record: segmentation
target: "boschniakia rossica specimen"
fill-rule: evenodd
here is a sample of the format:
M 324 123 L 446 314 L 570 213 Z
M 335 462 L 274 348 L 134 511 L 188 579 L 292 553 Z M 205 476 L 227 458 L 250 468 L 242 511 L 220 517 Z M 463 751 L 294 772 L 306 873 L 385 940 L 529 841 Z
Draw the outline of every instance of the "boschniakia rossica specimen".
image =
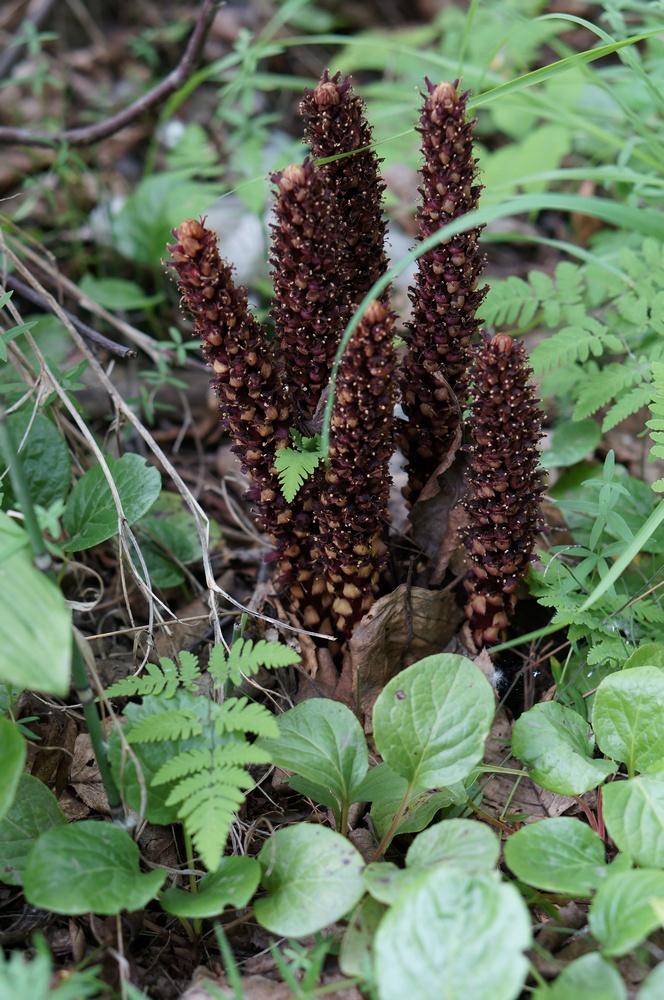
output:
M 470 560 L 466 611 L 477 647 L 500 641 L 514 606 L 516 584 L 525 572 L 539 525 L 538 512 L 542 486 L 536 458 L 541 416 L 531 387 L 523 346 L 504 334 L 471 347 L 480 322 L 475 313 L 486 291 L 477 286 L 486 261 L 478 246 L 480 227 L 450 238 L 421 256 L 412 294 L 413 307 L 405 355 L 400 363 L 393 345 L 394 318 L 386 292 L 366 309 L 340 361 L 332 410 L 329 453 L 289 503 L 283 496 L 275 463 L 277 451 L 290 445 L 293 428 L 307 437 L 319 429 L 334 357 L 344 329 L 367 290 L 386 269 L 381 199 L 383 188 L 362 101 L 353 92 L 348 79 L 326 73 L 315 90 L 307 91 L 301 106 L 310 153 L 318 159 L 347 154 L 323 164 L 310 157 L 274 175 L 275 198 L 270 257 L 274 283 L 273 334 L 248 311 L 246 289 L 233 285 L 231 266 L 220 258 L 215 235 L 200 222 L 186 220 L 174 234 L 177 241 L 170 249 L 183 300 L 202 339 L 204 354 L 214 372 L 221 417 L 252 485 L 247 493 L 275 550 L 276 581 L 307 628 L 349 637 L 379 593 L 387 555 L 389 464 L 396 442 L 394 409 L 399 387 L 408 422 L 400 433 L 409 476 L 407 499 L 412 504 L 464 430 L 469 441 L 470 471 L 465 506 L 469 524 L 465 538 Z M 419 236 L 420 240 L 476 207 L 480 189 L 472 144 L 472 121 L 466 120 L 466 96 L 450 83 L 429 84 L 420 123 L 423 155 Z M 470 392 L 468 427 L 459 425 Z

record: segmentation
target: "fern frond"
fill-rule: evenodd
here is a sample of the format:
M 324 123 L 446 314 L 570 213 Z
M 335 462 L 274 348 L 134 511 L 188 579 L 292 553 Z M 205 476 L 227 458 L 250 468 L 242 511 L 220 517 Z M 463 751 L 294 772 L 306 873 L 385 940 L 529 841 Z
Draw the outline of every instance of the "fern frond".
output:
M 201 674 L 198 658 L 193 654 L 187 651 L 179 651 L 178 658 L 180 667 L 179 672 L 179 678 L 181 686 L 186 690 L 193 694 L 197 692 L 198 688 L 197 682 Z
M 171 698 L 178 685 L 178 672 L 175 664 L 171 658 L 161 657 L 158 665 L 148 662 L 145 668 L 147 673 L 125 678 L 116 682 L 107 688 L 105 693 L 108 698 L 119 697 L 127 697 L 159 695 L 163 694 L 167 698 Z
M 212 799 L 218 797 L 233 797 L 240 806 L 244 797 L 241 793 L 254 786 L 254 781 L 242 767 L 234 765 L 227 766 L 220 762 L 209 769 L 187 777 L 178 782 L 167 798 L 167 804 L 179 806 L 178 813 L 182 818 L 186 818 L 197 808 L 202 796 L 206 796 Z
M 179 815 L 192 839 L 194 847 L 206 868 L 213 871 L 217 868 L 225 846 L 231 826 L 239 809 L 245 801 L 245 790 L 254 783 L 247 780 L 245 772 L 238 770 L 237 778 L 241 775 L 244 779 L 242 783 L 234 782 L 230 773 L 225 775 L 224 784 L 216 787 L 204 786 L 188 796 L 179 811 Z
M 589 665 L 596 665 L 608 661 L 619 662 L 623 663 L 629 653 L 629 649 L 626 645 L 625 640 L 618 638 L 603 638 L 588 650 L 586 658 Z
M 607 413 L 602 423 L 602 431 L 606 432 L 630 416 L 649 404 L 652 397 L 652 388 L 646 384 L 641 384 L 621 395 Z
M 254 764 L 269 763 L 269 755 L 255 744 L 250 744 L 240 739 L 235 742 L 226 744 L 221 747 L 209 747 L 184 751 L 165 763 L 152 778 L 151 784 L 156 786 L 169 783 L 199 772 L 211 771 L 217 758 L 221 753 L 222 766 L 248 766 Z
M 236 685 L 240 684 L 243 676 L 251 676 L 257 673 L 261 667 L 274 668 L 293 665 L 301 661 L 301 657 L 294 649 L 280 643 L 261 639 L 254 643 L 252 640 L 239 640 L 233 643 L 228 655 L 221 645 L 215 646 L 211 652 L 208 670 L 218 686 L 229 680 Z
M 153 742 L 159 741 L 185 739 L 202 734 L 202 726 L 201 719 L 192 708 L 183 708 L 179 710 L 170 709 L 156 715 L 150 716 L 135 723 L 127 733 L 127 739 L 129 743 Z
M 540 296 L 529 283 L 515 276 L 509 276 L 506 280 L 493 282 L 482 305 L 482 315 L 485 323 L 490 326 L 500 327 L 502 326 L 517 327 L 522 330 L 528 326 L 536 316 L 540 306 Z
M 625 390 L 632 386 L 642 378 L 640 371 L 633 366 L 615 363 L 611 363 L 603 367 L 595 374 L 588 377 L 579 394 L 576 406 L 573 412 L 573 419 L 579 421 L 591 416 L 614 399 Z
M 241 698 L 229 698 L 221 705 L 212 705 L 212 717 L 216 733 L 220 735 L 232 732 L 251 732 L 260 737 L 278 738 L 278 726 L 274 717 L 264 706 L 249 702 L 245 696 Z
M 536 374 L 541 374 L 556 367 L 572 364 L 577 361 L 586 362 L 590 356 L 599 357 L 604 353 L 605 348 L 622 350 L 622 344 L 617 338 L 608 332 L 605 326 L 593 317 L 585 316 L 579 317 L 580 322 L 565 327 L 539 344 L 532 353 L 530 361 Z
M 654 362 L 651 367 L 653 383 L 653 397 L 650 405 L 651 419 L 646 422 L 646 426 L 650 429 L 651 433 L 652 446 L 649 458 L 651 462 L 657 459 L 664 459 L 664 363 Z M 653 483 L 652 489 L 657 492 L 664 492 L 664 478 Z

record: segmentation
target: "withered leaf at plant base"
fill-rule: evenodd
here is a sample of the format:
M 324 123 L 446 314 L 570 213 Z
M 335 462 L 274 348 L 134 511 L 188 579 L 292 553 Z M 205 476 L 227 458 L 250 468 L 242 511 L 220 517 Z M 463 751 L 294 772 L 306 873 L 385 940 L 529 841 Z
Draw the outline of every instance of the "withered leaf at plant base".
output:
M 455 633 L 463 617 L 453 593 L 429 590 L 401 585 L 392 592 L 376 601 L 369 612 L 361 621 L 350 640 L 344 663 L 344 671 L 350 670 L 354 691 L 359 691 L 359 707 L 368 719 L 374 702 L 388 681 L 404 668 L 429 655 L 442 651 Z
M 468 461 L 466 454 L 458 451 L 462 435 L 458 428 L 449 452 L 425 486 L 409 514 L 413 540 L 425 553 L 435 566 L 436 583 L 440 581 L 453 552 L 459 543 L 457 538 L 458 518 L 451 518 L 451 514 L 466 490 Z

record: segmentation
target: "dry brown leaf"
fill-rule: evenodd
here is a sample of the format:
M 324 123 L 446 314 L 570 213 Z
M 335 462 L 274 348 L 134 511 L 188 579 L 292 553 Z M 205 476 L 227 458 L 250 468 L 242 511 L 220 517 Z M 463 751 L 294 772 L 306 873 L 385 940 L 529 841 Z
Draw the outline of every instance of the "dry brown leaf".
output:
M 435 582 L 440 582 L 452 554 L 458 545 L 458 531 L 464 522 L 464 512 L 456 506 L 465 492 L 468 461 L 466 455 L 457 451 L 461 437 L 460 430 L 447 457 L 426 484 L 410 513 L 413 540 L 425 553 L 434 565 Z
M 56 797 L 60 797 L 68 781 L 78 730 L 75 720 L 69 714 L 53 709 L 49 719 L 50 724 L 45 742 L 41 743 L 31 767 L 31 774 L 48 785 L 53 783 Z
M 359 694 L 358 700 L 361 710 L 368 719 L 374 702 L 389 680 L 406 667 L 426 656 L 442 651 L 454 634 L 463 616 L 452 593 L 400 585 L 391 593 L 378 600 L 358 626 L 350 641 L 344 662 L 344 669 L 350 671 L 353 691 Z
M 293 994 L 290 986 L 259 975 L 248 975 L 241 978 L 242 994 L 245 1000 L 291 1000 Z M 214 987 L 225 998 L 232 1000 L 236 995 L 225 975 L 212 978 L 206 970 L 199 970 L 191 986 L 178 1000 L 217 1000 L 220 995 L 207 987 Z M 322 976 L 319 985 L 329 987 L 339 982 L 339 989 L 326 992 L 325 996 L 331 1000 L 363 1000 L 355 986 L 343 987 L 343 979 L 339 979 L 337 975 L 329 973 Z

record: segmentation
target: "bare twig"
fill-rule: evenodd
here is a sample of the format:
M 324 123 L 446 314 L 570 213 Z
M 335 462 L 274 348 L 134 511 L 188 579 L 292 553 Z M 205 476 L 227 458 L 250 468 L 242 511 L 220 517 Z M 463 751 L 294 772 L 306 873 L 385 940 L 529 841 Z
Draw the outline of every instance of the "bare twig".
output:
M 99 333 L 73 315 L 68 310 L 62 309 L 65 314 L 84 338 L 116 355 L 124 359 L 135 358 L 138 352 L 133 348 L 125 347 Z M 34 289 L 27 285 L 14 275 L 8 275 L 6 282 L 7 287 L 12 288 L 24 298 L 44 311 L 50 311 L 48 301 Z
M 0 127 L 0 144 L 16 143 L 33 146 L 48 146 L 58 143 L 67 143 L 71 146 L 89 145 L 116 133 L 131 123 L 146 111 L 162 102 L 185 83 L 201 55 L 219 0 L 203 0 L 197 20 L 182 58 L 177 66 L 157 85 L 116 115 L 91 125 L 54 132 L 10 127 Z

